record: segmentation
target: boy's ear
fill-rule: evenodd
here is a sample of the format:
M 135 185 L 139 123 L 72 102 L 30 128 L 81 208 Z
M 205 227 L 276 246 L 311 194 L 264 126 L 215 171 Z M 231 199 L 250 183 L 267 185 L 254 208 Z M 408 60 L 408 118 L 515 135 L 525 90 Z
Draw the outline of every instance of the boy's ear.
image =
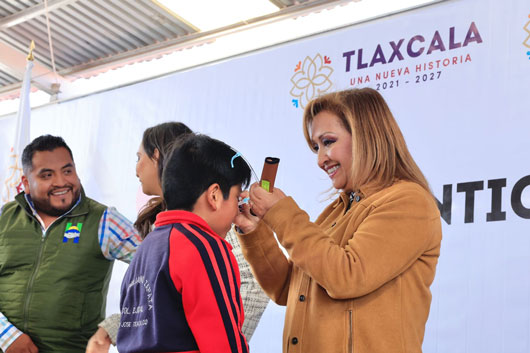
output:
M 223 198 L 222 192 L 220 188 L 219 184 L 215 183 L 211 185 L 210 186 L 206 192 L 206 199 L 208 204 L 211 208 L 214 211 L 216 211 L 220 208 Z

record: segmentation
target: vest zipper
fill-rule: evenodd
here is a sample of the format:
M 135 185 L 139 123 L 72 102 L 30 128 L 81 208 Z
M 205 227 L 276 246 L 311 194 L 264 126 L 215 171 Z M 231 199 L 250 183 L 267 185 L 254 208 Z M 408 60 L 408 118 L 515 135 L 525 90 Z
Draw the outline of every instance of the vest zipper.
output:
M 56 219 L 44 230 L 41 223 L 37 217 L 31 212 L 30 212 L 24 207 L 25 210 L 31 218 L 33 218 L 39 225 L 40 223 L 43 233 L 42 237 L 36 264 L 27 286 L 27 296 L 24 304 L 23 311 L 23 325 L 24 327 L 23 332 L 27 332 L 29 309 L 29 305 L 31 298 L 31 290 L 42 259 L 42 255 L 45 241 L 47 237 L 47 234 L 50 229 L 56 222 L 69 215 L 74 208 L 81 202 L 79 200 L 74 207 L 64 214 L 60 216 Z
M 23 310 L 24 314 L 24 318 L 23 323 L 24 323 L 24 327 L 23 332 L 27 332 L 28 319 L 29 311 L 29 305 L 31 298 L 31 290 L 33 286 L 34 281 L 39 268 L 42 257 L 43 250 L 44 246 L 45 237 L 42 237 L 38 255 L 35 267 L 33 272 L 28 283 L 27 290 L 27 296 L 24 304 L 24 308 Z

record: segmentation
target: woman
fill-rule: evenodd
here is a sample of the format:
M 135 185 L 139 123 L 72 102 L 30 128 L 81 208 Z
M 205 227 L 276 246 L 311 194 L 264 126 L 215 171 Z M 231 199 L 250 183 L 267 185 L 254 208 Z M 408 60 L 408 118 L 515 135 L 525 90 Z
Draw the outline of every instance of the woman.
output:
M 434 278 L 441 240 L 441 226 L 439 212 L 426 180 L 407 149 L 403 136 L 386 103 L 377 91 L 366 88 L 331 93 L 311 101 L 305 109 L 303 121 L 304 133 L 310 149 L 316 153 L 318 166 L 325 171 L 340 194 L 322 213 L 314 223 L 309 221 L 309 216 L 277 187 L 271 194 L 254 184 L 250 191 L 251 206 L 235 221 L 244 233 L 239 235 L 244 254 L 263 289 L 278 304 L 287 305 L 283 342 L 283 352 L 300 352 L 411 353 L 420 352 L 431 301 L 430 286 Z M 285 258 L 273 235 L 273 231 L 290 256 Z M 250 208 L 256 217 L 251 216 Z
M 185 124 L 178 122 L 167 122 L 149 128 L 144 131 L 143 137 L 137 153 L 136 175 L 140 181 L 143 193 L 150 196 L 154 196 L 140 212 L 134 225 L 139 232 L 142 239 L 151 231 L 156 219 L 156 215 L 160 212 L 165 210 L 166 206 L 162 197 L 161 178 L 165 158 L 169 155 L 176 139 L 185 134 L 192 133 L 192 130 L 188 128 Z
M 171 151 L 174 142 L 182 135 L 193 132 L 186 125 L 178 122 L 167 122 L 145 129 L 137 154 L 136 174 L 139 179 L 144 194 L 154 196 L 142 210 L 134 224 L 143 240 L 152 229 L 158 213 L 166 209 L 165 203 L 162 197 L 161 178 L 164 162 Z M 253 277 L 248 264 L 244 258 L 236 235 L 232 229 L 225 238 L 233 247 L 232 251 L 237 259 L 241 278 L 241 286 L 240 290 L 245 314 L 245 318 L 242 331 L 249 342 L 269 300 Z M 111 341 L 115 343 L 120 320 L 119 314 L 114 314 L 99 324 L 100 328 L 90 340 L 87 346 L 87 353 L 108 352 Z

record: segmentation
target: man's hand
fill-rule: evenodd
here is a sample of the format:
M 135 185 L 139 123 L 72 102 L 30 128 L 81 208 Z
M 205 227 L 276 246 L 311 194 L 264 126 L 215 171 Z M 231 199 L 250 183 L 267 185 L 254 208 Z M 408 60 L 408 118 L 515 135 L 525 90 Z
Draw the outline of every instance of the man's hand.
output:
M 38 349 L 28 335 L 23 333 L 22 335 L 21 335 L 7 348 L 6 353 L 38 353 Z
M 86 350 L 86 353 L 108 353 L 111 343 L 110 337 L 109 337 L 107 332 L 103 328 L 99 327 L 95 334 L 89 339 Z

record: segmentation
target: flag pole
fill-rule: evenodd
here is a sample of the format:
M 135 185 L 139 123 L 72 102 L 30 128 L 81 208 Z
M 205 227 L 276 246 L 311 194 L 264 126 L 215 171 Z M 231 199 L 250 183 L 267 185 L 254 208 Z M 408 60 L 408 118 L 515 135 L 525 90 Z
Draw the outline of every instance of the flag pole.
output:
M 21 155 L 24 148 L 29 142 L 30 118 L 30 105 L 31 73 L 34 63 L 34 59 L 33 52 L 35 48 L 35 44 L 33 39 L 30 44 L 25 71 L 20 92 L 19 107 L 17 114 L 17 119 L 14 144 L 9 153 L 9 163 L 6 172 L 1 201 L 0 204 L 12 201 L 15 195 L 23 191 L 23 187 L 21 179 L 23 172 L 20 160 Z
M 35 48 L 35 44 L 33 39 L 30 44 L 29 51 L 28 56 L 27 54 L 26 60 L 30 61 L 34 61 L 33 51 Z

